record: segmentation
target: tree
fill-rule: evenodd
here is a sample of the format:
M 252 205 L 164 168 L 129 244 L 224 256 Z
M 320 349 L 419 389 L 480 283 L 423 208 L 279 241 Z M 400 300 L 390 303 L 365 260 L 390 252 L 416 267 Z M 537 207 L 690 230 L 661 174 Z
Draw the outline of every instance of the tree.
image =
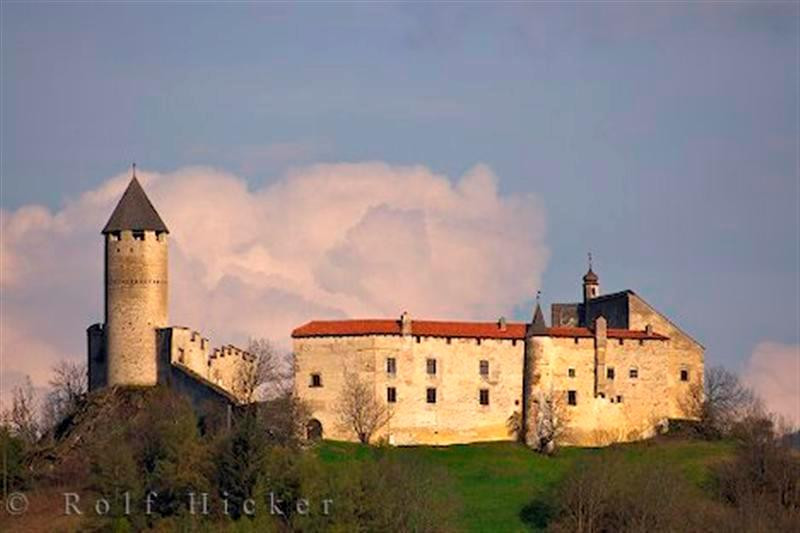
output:
M 53 368 L 53 375 L 49 381 L 51 389 L 46 396 L 43 411 L 44 425 L 48 428 L 53 428 L 60 424 L 63 420 L 73 413 L 87 389 L 87 372 L 86 365 L 73 362 L 61 361 Z
M 35 395 L 30 377 L 26 376 L 24 382 L 20 385 L 14 387 L 12 391 L 12 406 L 10 412 L 7 416 L 13 434 L 19 437 L 28 444 L 34 443 L 38 438 L 40 434 L 40 427 L 36 414 L 36 400 Z
M 685 409 L 688 414 L 699 421 L 699 431 L 705 438 L 719 438 L 729 435 L 737 422 L 758 408 L 758 402 L 752 390 L 744 385 L 736 374 L 720 366 L 716 366 L 706 370 L 703 383 L 698 383 L 693 386 L 685 403 Z
M 248 364 L 240 365 L 234 378 L 233 390 L 235 395 L 245 403 L 249 403 L 276 394 L 287 377 L 286 371 L 281 368 L 281 361 L 277 350 L 271 342 L 266 339 L 250 339 L 248 351 L 252 358 L 248 362 Z
M 537 393 L 533 401 L 535 408 L 535 425 L 531 428 L 532 434 L 528 444 L 536 450 L 548 454 L 554 453 L 558 441 L 566 435 L 568 427 L 568 412 L 562 394 L 552 391 Z
M 368 444 L 374 434 L 388 423 L 392 414 L 386 405 L 379 402 L 371 385 L 359 377 L 357 373 L 351 372 L 345 372 L 343 388 L 338 399 L 337 408 L 339 423 L 345 430 L 352 431 L 361 443 Z

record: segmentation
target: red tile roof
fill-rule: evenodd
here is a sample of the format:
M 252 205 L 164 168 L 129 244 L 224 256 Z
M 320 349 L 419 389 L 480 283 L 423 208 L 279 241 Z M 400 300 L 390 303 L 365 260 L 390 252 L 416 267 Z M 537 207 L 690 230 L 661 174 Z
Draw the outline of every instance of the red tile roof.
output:
M 484 338 L 491 339 L 524 339 L 527 323 L 507 323 L 504 331 L 497 322 L 464 322 L 413 320 L 411 326 L 412 335 L 439 337 Z M 353 319 L 344 320 L 311 321 L 295 329 L 292 333 L 293 338 L 325 336 L 401 335 L 400 320 L 384 319 Z M 608 338 L 664 340 L 669 338 L 656 333 L 648 334 L 643 330 L 607 329 Z M 577 327 L 558 327 L 546 329 L 550 337 L 594 337 L 594 332 L 588 328 Z

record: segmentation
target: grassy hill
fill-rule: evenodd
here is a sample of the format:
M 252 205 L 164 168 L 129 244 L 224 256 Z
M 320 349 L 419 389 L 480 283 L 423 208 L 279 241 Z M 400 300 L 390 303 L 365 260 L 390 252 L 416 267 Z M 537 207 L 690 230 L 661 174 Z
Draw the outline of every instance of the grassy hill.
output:
M 463 531 L 528 531 L 542 529 L 546 524 L 549 511 L 547 504 L 557 484 L 575 463 L 591 455 L 621 454 L 626 463 L 665 463 L 676 467 L 693 483 L 701 487 L 706 484 L 709 465 L 729 457 L 733 450 L 733 445 L 727 442 L 713 442 L 667 439 L 649 441 L 598 449 L 576 448 L 563 448 L 555 457 L 544 457 L 513 443 L 494 443 L 463 445 L 444 447 L 402 447 L 397 452 L 427 463 L 445 468 L 450 476 L 456 492 L 455 496 L 461 505 L 460 520 Z M 359 445 L 337 442 L 323 442 L 316 451 L 323 462 L 335 468 L 347 468 L 348 464 L 365 459 L 373 450 Z

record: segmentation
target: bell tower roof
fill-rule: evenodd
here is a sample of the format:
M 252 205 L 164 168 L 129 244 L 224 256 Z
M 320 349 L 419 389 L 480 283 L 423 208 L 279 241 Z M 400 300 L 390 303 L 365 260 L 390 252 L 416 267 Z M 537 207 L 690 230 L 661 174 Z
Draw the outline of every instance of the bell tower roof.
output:
M 125 230 L 148 230 L 168 233 L 167 227 L 153 206 L 136 177 L 134 164 L 132 179 L 102 231 L 103 234 Z

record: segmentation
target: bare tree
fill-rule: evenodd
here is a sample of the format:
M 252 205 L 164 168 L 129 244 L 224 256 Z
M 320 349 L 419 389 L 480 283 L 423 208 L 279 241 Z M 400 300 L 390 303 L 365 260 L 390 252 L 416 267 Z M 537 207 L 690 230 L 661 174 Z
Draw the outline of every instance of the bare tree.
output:
M 563 398 L 563 393 L 552 391 L 537 393 L 534 399 L 535 411 L 535 425 L 532 429 L 533 433 L 530 444 L 534 449 L 547 454 L 551 454 L 555 451 L 557 443 L 567 434 L 568 424 L 568 411 Z
M 699 421 L 700 432 L 706 437 L 717 438 L 728 435 L 739 420 L 759 409 L 758 401 L 752 390 L 744 385 L 736 374 L 720 366 L 716 366 L 706 370 L 703 383 L 696 383 L 691 389 L 688 397 L 684 403 L 684 408 L 688 414 Z
M 36 400 L 30 376 L 26 376 L 25 381 L 20 385 L 14 387 L 12 391 L 12 404 L 10 412 L 7 417 L 9 419 L 11 428 L 13 433 L 28 443 L 33 443 L 38 439 L 40 432 L 39 422 L 36 415 Z
M 264 399 L 282 391 L 288 374 L 281 366 L 281 358 L 278 351 L 268 339 L 259 338 L 250 340 L 247 350 L 251 357 L 246 364 L 239 366 L 234 379 L 233 389 L 236 396 L 246 403 Z
M 53 368 L 53 375 L 49 382 L 51 389 L 46 396 L 43 411 L 44 425 L 49 428 L 57 425 L 74 411 L 87 389 L 87 372 L 86 365 L 73 362 L 61 361 Z
M 337 407 L 339 422 L 343 429 L 353 432 L 361 443 L 368 444 L 375 433 L 387 424 L 392 415 L 391 410 L 377 399 L 372 386 L 367 382 L 363 380 L 354 372 L 345 372 L 344 385 L 339 397 Z

